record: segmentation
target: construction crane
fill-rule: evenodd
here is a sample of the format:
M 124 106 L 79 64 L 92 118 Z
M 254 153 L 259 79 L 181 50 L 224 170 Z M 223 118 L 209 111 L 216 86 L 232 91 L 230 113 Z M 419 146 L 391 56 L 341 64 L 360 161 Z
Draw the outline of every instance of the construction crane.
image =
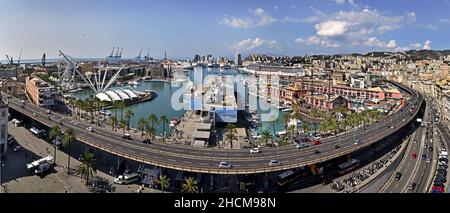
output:
M 139 53 L 137 57 L 135 58 L 137 59 L 141 59 L 142 52 L 142 48 L 141 48 Z
M 22 58 L 22 53 L 23 49 L 21 48 L 18 60 L 18 62 L 16 63 L 20 64 L 21 56 Z
M 7 57 L 8 64 L 12 65 L 13 63 L 13 58 L 9 56 L 6 54 L 6 59 Z

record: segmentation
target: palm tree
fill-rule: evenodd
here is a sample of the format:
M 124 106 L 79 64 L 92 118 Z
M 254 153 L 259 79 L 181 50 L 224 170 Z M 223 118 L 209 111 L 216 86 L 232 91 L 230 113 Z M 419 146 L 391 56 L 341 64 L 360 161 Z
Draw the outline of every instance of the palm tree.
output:
M 261 140 L 264 144 L 268 144 L 271 139 L 272 141 L 272 137 L 271 133 L 266 130 L 264 130 L 261 135 Z
M 142 138 L 144 134 L 144 130 L 145 128 L 147 123 L 145 119 L 146 118 L 140 118 L 137 123 L 138 128 L 141 130 L 141 136 Z
M 157 184 L 159 184 L 161 188 L 162 192 L 163 193 L 164 193 L 164 189 L 168 188 L 169 187 L 169 183 L 170 179 L 169 177 L 168 179 L 166 175 L 162 175 L 162 177 L 161 175 L 157 181 Z
M 120 120 L 124 119 L 123 118 L 123 109 L 126 105 L 124 101 L 121 100 L 119 101 L 114 102 L 114 103 L 117 108 L 116 107 L 116 111 L 118 107 L 120 110 Z
M 118 121 L 116 116 L 112 116 L 111 119 L 112 132 L 113 131 L 114 131 L 116 124 L 117 126 Z
M 128 109 L 125 113 L 125 118 L 127 122 L 127 128 L 130 129 L 130 127 L 131 117 L 134 116 L 134 112 L 130 109 Z
M 156 132 L 156 129 L 155 128 L 151 126 L 147 126 L 145 130 L 145 138 L 152 139 L 153 139 L 154 136 Z
M 169 121 L 166 115 L 162 115 L 159 120 L 162 124 L 163 130 L 163 140 L 165 140 L 165 129 L 166 123 L 170 122 Z
M 68 164 L 67 169 L 68 167 L 67 173 L 70 174 L 70 161 L 71 143 L 75 141 L 75 134 L 73 129 L 70 128 L 66 130 L 62 139 L 62 146 L 66 149 L 68 150 Z
M 286 130 L 288 128 L 288 124 L 291 118 L 291 115 L 288 113 L 287 113 L 283 115 L 283 122 Z
M 227 141 L 230 145 L 232 150 L 233 148 L 233 141 L 237 140 L 236 132 L 235 127 L 233 124 L 227 124 L 226 128 L 225 129 L 226 133 L 225 134 L 225 141 Z
M 155 128 L 155 124 L 158 124 L 159 122 L 159 121 L 156 115 L 154 114 L 150 114 L 148 117 L 148 121 L 151 125 L 154 129 Z
M 185 193 L 198 193 L 198 184 L 196 180 L 194 178 L 190 177 L 186 179 L 185 178 L 185 183 L 182 184 L 182 192 Z
M 123 129 L 123 134 L 125 134 L 125 130 L 127 126 L 126 123 L 126 121 L 125 120 L 121 120 L 119 123 L 119 129 Z
M 288 144 L 288 140 L 286 135 L 282 135 L 280 138 L 279 143 L 280 146 L 284 146 Z
M 53 141 L 54 145 L 54 162 L 56 165 L 56 153 L 57 149 L 56 142 L 58 140 L 60 140 L 61 134 L 62 134 L 60 126 L 56 125 L 52 127 L 49 134 L 49 139 L 51 140 L 55 140 Z
M 81 159 L 81 163 L 77 168 L 76 174 L 79 175 L 86 180 L 86 185 L 88 185 L 89 179 L 89 178 L 94 176 L 96 173 L 95 165 L 94 154 L 89 152 L 85 152 L 87 153 L 82 154 Z
M 276 134 L 276 125 L 278 124 L 278 120 L 274 117 L 272 117 L 269 122 L 270 126 L 271 125 L 273 129 L 273 135 L 275 138 Z

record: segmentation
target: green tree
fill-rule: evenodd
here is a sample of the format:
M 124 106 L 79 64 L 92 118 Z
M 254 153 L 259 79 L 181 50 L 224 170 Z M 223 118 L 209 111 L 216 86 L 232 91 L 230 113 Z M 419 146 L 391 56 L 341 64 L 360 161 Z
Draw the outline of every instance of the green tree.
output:
M 150 114 L 148 117 L 148 121 L 153 128 L 155 128 L 155 124 L 158 124 L 159 122 L 158 117 L 154 114 Z
M 70 128 L 66 130 L 62 139 L 62 145 L 64 148 L 68 150 L 68 160 L 67 173 L 70 174 L 70 163 L 71 145 L 73 141 L 74 143 L 75 139 L 75 134 L 73 129 Z
M 198 184 L 196 180 L 194 178 L 190 177 L 186 179 L 185 178 L 185 183 L 182 184 L 182 192 L 185 193 L 198 193 Z
M 94 156 L 94 154 L 89 152 L 85 152 L 87 153 L 82 154 L 81 159 L 81 164 L 78 166 L 77 167 L 76 174 L 82 176 L 80 177 L 85 178 L 86 184 L 87 186 L 89 182 L 89 178 L 95 176 L 96 172 Z
M 123 120 L 123 109 L 126 105 L 124 101 L 120 100 L 121 101 L 115 101 L 114 104 L 116 108 L 116 111 L 118 107 L 120 110 L 120 120 Z
M 153 139 L 156 132 L 156 129 L 155 128 L 151 126 L 147 126 L 145 132 L 145 138 L 152 139 Z
M 123 129 L 123 134 L 125 134 L 125 132 L 127 125 L 125 120 L 120 120 L 119 125 L 119 129 Z
M 163 140 L 165 140 L 166 135 L 165 133 L 165 129 L 166 125 L 169 121 L 167 116 L 166 115 L 162 115 L 159 120 L 162 124 L 163 134 Z
M 54 162 L 56 165 L 57 150 L 56 141 L 60 140 L 62 133 L 60 126 L 56 125 L 52 127 L 49 134 L 49 138 L 54 144 Z
M 112 116 L 111 119 L 111 121 L 112 131 L 116 130 L 115 129 L 116 124 L 117 126 L 118 121 L 116 116 Z
M 268 142 L 272 140 L 272 136 L 271 133 L 266 130 L 264 130 L 261 135 L 261 142 L 266 145 L 270 143 Z
M 134 116 L 134 112 L 130 109 L 128 109 L 125 113 L 125 117 L 127 124 L 127 128 L 130 129 L 130 124 L 132 116 Z
M 162 192 L 163 193 L 165 192 L 163 191 L 169 187 L 170 178 L 169 177 L 168 179 L 166 175 L 162 175 L 162 177 L 161 175 L 157 181 L 157 184 L 160 185 Z
M 144 130 L 147 124 L 147 120 L 146 122 L 145 118 L 140 118 L 137 123 L 138 128 L 141 130 L 141 137 L 145 136 L 144 135 Z
M 237 133 L 234 125 L 232 124 L 227 124 L 226 128 L 225 129 L 225 141 L 226 141 L 230 144 L 231 148 L 232 150 L 233 148 L 233 141 L 237 140 L 237 136 L 236 135 Z

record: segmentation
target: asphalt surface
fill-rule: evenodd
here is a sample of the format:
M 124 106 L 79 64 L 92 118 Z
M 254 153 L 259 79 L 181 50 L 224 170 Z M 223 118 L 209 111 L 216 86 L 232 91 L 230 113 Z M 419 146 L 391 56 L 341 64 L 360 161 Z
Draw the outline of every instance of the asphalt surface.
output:
M 9 107 L 10 107 L 47 126 L 60 125 L 64 128 L 70 128 L 74 129 L 77 139 L 89 145 L 120 156 L 140 162 L 171 169 L 204 173 L 225 174 L 242 174 L 272 172 L 305 166 L 333 159 L 340 156 L 346 155 L 372 144 L 394 133 L 410 122 L 418 112 L 423 101 L 423 97 L 414 91 L 407 89 L 396 84 L 401 89 L 409 93 L 411 98 L 401 110 L 372 125 L 367 126 L 365 130 L 361 129 L 357 131 L 349 132 L 340 136 L 322 139 L 322 144 L 299 150 L 293 145 L 276 148 L 264 148 L 260 154 L 250 155 L 248 150 L 228 150 L 202 149 L 184 145 L 166 144 L 143 144 L 141 139 L 128 140 L 122 139 L 122 135 L 116 132 L 98 128 L 93 132 L 89 132 L 85 129 L 90 126 L 79 121 L 75 121 L 70 117 L 54 114 L 47 114 L 45 109 L 40 108 L 28 102 L 23 106 L 17 98 L 9 97 Z M 217 168 L 220 161 L 226 161 L 232 164 L 232 169 Z M 281 161 L 281 166 L 270 167 L 268 162 L 274 159 Z M 359 145 L 354 144 L 357 139 L 361 141 Z M 339 149 L 335 149 L 335 145 L 340 145 Z M 315 154 L 315 150 L 319 150 L 320 154 Z
M 430 140 L 433 136 L 433 131 L 432 126 L 430 123 L 434 118 L 427 104 L 424 115 L 423 122 L 427 124 L 426 126 L 418 128 L 411 136 L 407 149 L 403 158 L 398 167 L 389 180 L 386 187 L 380 192 L 393 193 L 425 193 L 427 192 L 430 179 L 433 175 L 432 165 L 434 164 L 433 159 L 435 158 L 434 153 L 436 149 Z M 395 177 L 398 172 L 402 174 L 402 176 L 399 180 L 395 180 Z M 416 187 L 410 190 L 409 185 L 416 182 Z M 430 146 L 434 148 L 433 152 L 428 151 Z M 414 153 L 418 157 L 413 157 Z M 425 134 L 429 131 L 429 135 Z M 431 161 L 428 164 L 427 160 Z

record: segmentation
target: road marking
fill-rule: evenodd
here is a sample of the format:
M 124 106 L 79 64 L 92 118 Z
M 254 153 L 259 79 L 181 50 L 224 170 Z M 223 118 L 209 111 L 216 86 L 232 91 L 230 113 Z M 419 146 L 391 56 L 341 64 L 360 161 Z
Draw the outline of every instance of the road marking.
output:
M 169 161 L 176 162 L 176 160 L 172 159 L 168 159 Z
M 200 163 L 198 164 L 208 166 L 208 164 L 206 163 Z

